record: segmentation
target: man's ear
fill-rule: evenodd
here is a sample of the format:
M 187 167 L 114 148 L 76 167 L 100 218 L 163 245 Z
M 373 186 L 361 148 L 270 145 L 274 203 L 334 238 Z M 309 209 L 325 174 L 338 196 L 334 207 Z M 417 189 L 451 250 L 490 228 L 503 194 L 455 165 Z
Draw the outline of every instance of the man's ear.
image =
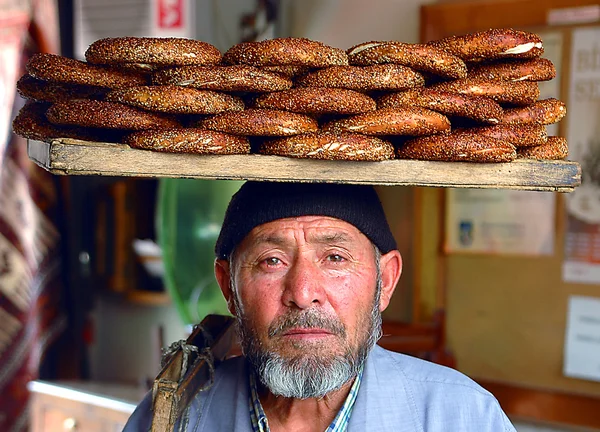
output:
M 235 310 L 233 298 L 234 293 L 232 292 L 230 270 L 231 272 L 229 261 L 221 259 L 215 259 L 215 276 L 218 284 L 227 302 L 229 312 L 233 315 L 235 315 Z
M 380 263 L 382 285 L 380 303 L 380 311 L 384 311 L 388 307 L 393 293 L 400 277 L 402 270 L 402 258 L 398 250 L 393 250 L 381 256 Z

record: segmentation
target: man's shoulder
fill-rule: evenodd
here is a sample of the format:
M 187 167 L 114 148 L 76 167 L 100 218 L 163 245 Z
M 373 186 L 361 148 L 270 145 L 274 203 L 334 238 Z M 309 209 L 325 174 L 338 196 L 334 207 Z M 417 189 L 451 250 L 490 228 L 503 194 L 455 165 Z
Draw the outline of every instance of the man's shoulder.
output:
M 366 378 L 367 384 L 366 389 L 368 397 L 378 405 L 380 410 L 388 414 L 380 416 L 384 424 L 387 420 L 392 426 L 401 417 L 406 419 L 410 418 L 415 422 L 407 426 L 407 430 L 441 431 L 445 430 L 478 431 L 514 431 L 495 397 L 467 376 L 453 369 L 416 358 L 386 350 L 380 347 L 375 347 L 370 355 Z M 383 430 L 395 430 L 391 427 Z
M 458 390 L 467 391 L 473 391 L 484 396 L 491 396 L 491 394 L 470 378 L 457 370 L 421 359 L 403 354 L 387 350 L 377 346 L 373 351 L 374 361 L 382 366 L 395 369 L 401 376 L 400 378 L 420 386 L 431 386 L 435 387 L 442 386 L 446 388 L 454 387 Z

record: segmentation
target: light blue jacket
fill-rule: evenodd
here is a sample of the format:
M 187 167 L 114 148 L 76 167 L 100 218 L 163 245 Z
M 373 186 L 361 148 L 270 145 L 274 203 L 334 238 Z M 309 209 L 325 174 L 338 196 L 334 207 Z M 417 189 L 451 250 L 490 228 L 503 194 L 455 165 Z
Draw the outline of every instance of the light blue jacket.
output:
M 466 376 L 454 370 L 404 355 L 391 352 L 376 346 L 370 354 L 365 366 L 363 378 L 350 420 L 348 431 L 431 432 L 516 432 L 492 395 Z M 252 432 L 249 413 L 248 386 L 246 367 L 243 358 L 234 358 L 218 366 L 213 387 L 198 394 L 192 404 L 188 431 L 221 431 Z M 125 432 L 149 431 L 151 422 L 151 397 L 147 396 L 136 409 L 125 428 Z

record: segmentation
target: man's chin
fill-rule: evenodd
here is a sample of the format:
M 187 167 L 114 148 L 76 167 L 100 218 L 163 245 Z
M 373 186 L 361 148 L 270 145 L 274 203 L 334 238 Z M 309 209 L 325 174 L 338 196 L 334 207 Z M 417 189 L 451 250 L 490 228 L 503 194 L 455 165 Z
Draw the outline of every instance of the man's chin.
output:
M 330 355 L 318 350 L 313 350 L 296 355 L 290 355 L 287 351 L 283 352 L 279 350 L 275 352 L 265 352 L 257 358 L 249 359 L 262 383 L 273 394 L 284 397 L 301 399 L 312 398 L 320 398 L 329 393 L 338 390 L 358 373 L 360 365 L 354 363 L 349 357 L 341 355 Z
M 331 341 L 315 340 L 284 340 L 274 344 L 270 350 L 283 358 L 296 357 L 302 357 L 306 356 L 313 357 L 332 357 L 344 355 L 345 351 L 340 347 Z
M 274 356 L 282 360 L 286 365 L 302 365 L 306 366 L 319 364 L 326 367 L 346 357 L 342 353 L 330 351 L 325 351 L 317 349 L 311 350 L 304 349 L 298 350 L 293 349 L 291 350 L 281 350 L 279 349 L 275 351 L 271 351 L 271 356 Z

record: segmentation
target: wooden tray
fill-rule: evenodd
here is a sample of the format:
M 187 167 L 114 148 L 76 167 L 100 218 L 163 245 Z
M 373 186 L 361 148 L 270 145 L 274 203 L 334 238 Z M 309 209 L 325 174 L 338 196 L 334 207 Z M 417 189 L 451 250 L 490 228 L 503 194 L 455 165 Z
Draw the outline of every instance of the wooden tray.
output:
M 102 143 L 68 139 L 58 139 L 50 143 L 28 141 L 28 153 L 30 158 L 43 168 L 55 174 L 215 179 L 321 182 L 440 187 L 513 189 L 569 192 L 581 184 L 581 168 L 578 163 L 569 161 L 548 161 L 518 160 L 510 163 L 488 164 L 402 160 L 374 162 L 321 161 L 259 155 L 201 156 L 190 154 L 171 154 L 135 149 L 123 144 Z

